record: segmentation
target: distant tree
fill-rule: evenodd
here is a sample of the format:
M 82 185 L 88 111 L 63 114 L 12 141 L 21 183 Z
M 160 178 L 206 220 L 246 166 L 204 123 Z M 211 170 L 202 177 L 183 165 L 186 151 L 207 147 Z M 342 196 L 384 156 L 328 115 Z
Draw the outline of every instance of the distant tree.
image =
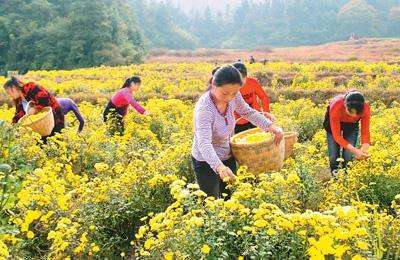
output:
M 259 46 L 290 46 L 316 44 L 346 39 L 351 35 L 381 37 L 389 36 L 400 37 L 399 0 L 256 0 L 242 0 L 239 5 L 227 5 L 225 10 L 209 8 L 196 8 L 189 12 L 185 12 L 167 0 L 0 0 L 0 70 L 15 70 L 85 67 L 103 64 L 116 65 L 140 62 L 145 54 L 147 48 L 192 49 L 200 47 L 207 48 L 238 48 L 247 49 Z
M 184 49 L 191 49 L 197 47 L 198 43 L 196 37 L 187 30 L 189 26 L 187 17 L 182 12 L 179 8 L 174 7 L 169 1 L 160 3 L 157 4 L 146 0 L 129 0 L 132 9 L 138 19 L 140 28 L 145 38 L 145 41 L 148 47 L 153 48 Z
M 378 30 L 380 22 L 378 18 L 378 14 L 374 7 L 363 0 L 352 0 L 341 8 L 337 16 L 338 23 L 340 27 L 338 33 L 343 39 L 354 33 L 358 36 L 366 36 L 370 37 L 378 35 Z
M 1 17 L 0 18 L 0 58 L 1 56 L 0 63 L 0 68 L 5 67 L 5 66 L 7 62 L 7 50 L 9 49 L 9 45 L 10 41 L 7 29 L 6 24 L 5 18 Z M 1 72 L 1 68 L 0 70 Z
M 55 0 L 9 0 L 0 2 L 0 65 L 3 71 L 8 70 L 15 70 L 24 71 L 34 69 L 51 69 L 95 66 L 103 64 L 110 65 L 120 65 L 141 62 L 142 58 L 145 53 L 142 37 L 137 27 L 135 17 L 123 0 L 73 0 L 69 1 Z
M 333 32 L 337 26 L 335 14 L 339 11 L 338 1 L 332 0 L 321 0 L 317 1 L 309 0 L 302 0 L 298 1 L 294 0 L 288 0 L 285 10 L 285 20 L 287 21 L 288 31 L 288 40 L 292 45 L 301 44 L 318 44 L 324 42 L 335 40 Z
M 396 37 L 400 37 L 400 6 L 395 6 L 390 9 L 389 16 L 389 20 L 390 22 L 389 27 L 390 35 Z

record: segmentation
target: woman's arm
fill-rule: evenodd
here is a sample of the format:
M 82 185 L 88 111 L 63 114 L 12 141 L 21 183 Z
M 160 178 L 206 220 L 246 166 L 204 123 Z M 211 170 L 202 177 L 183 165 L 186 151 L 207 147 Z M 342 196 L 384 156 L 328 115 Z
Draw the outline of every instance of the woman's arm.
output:
M 130 95 L 126 97 L 128 102 L 129 102 L 129 103 L 137 112 L 141 114 L 145 114 L 146 110 L 131 96 L 133 95 Z
M 85 121 L 79 110 L 78 106 L 73 102 L 72 103 L 72 104 L 71 108 L 76 117 L 79 122 L 79 125 L 78 132 L 81 132 L 83 129 L 85 122 Z
M 262 115 L 256 110 L 250 107 L 245 101 L 240 93 L 238 93 L 235 98 L 235 111 L 241 116 L 253 124 L 259 127 L 265 131 L 269 131 L 269 128 L 271 124 L 272 126 L 272 121 Z
M 25 113 L 23 109 L 23 107 L 21 103 L 22 102 L 20 102 L 16 104 L 16 110 L 14 116 L 12 120 L 12 123 L 15 124 L 25 115 Z
M 214 117 L 211 111 L 209 111 L 205 108 L 200 107 L 196 108 L 194 117 L 195 123 L 195 135 L 198 142 L 198 147 L 201 154 L 204 159 L 210 166 L 216 173 L 218 169 L 223 164 L 216 153 L 212 144 L 212 124 Z
M 361 118 L 361 144 L 370 144 L 370 123 L 371 113 L 369 105 L 365 104 L 365 105 L 362 117 Z
M 256 110 L 250 107 L 245 101 L 240 93 L 237 94 L 235 98 L 236 105 L 235 109 L 237 113 L 246 119 L 254 125 L 259 127 L 265 131 L 272 132 L 275 136 L 275 144 L 279 144 L 283 138 L 283 130 L 279 127 L 273 124 L 273 123 L 270 119 L 265 117 Z
M 270 108 L 270 100 L 266 93 L 260 84 L 256 81 L 255 80 L 256 85 L 255 86 L 255 92 L 257 96 L 261 99 L 262 103 L 262 107 L 264 114 L 264 116 L 271 120 L 273 122 L 277 121 L 276 120 L 276 117 L 271 113 Z
M 270 111 L 270 102 L 269 98 L 264 90 L 260 84 L 256 81 L 255 82 L 255 92 L 257 96 L 261 99 L 262 103 L 263 111 L 269 113 Z
M 364 112 L 362 117 L 361 118 L 361 151 L 367 154 L 368 154 L 369 149 L 370 145 L 370 123 L 371 113 L 370 108 L 368 104 L 365 104 Z

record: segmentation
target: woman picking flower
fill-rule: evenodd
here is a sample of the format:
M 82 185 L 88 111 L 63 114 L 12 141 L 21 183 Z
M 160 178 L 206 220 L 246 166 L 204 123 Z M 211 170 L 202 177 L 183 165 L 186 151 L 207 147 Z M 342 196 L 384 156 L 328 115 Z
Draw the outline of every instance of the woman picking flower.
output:
M 60 132 L 64 127 L 64 115 L 60 106 L 56 98 L 52 95 L 43 87 L 33 82 L 23 83 L 15 77 L 13 77 L 4 84 L 4 88 L 9 96 L 14 102 L 16 109 L 15 115 L 12 120 L 13 123 L 17 123 L 27 112 L 32 115 L 37 113 L 45 107 L 51 107 L 53 113 L 55 125 L 50 136 L 54 135 L 55 133 Z M 46 141 L 47 136 L 42 138 L 42 140 Z M 29 104 L 33 105 L 28 109 Z
M 364 95 L 357 91 L 351 91 L 343 95 L 336 96 L 330 103 L 325 116 L 324 127 L 327 133 L 327 137 L 330 165 L 332 175 L 335 176 L 339 167 L 338 159 L 343 157 L 344 163 L 343 167 L 346 167 L 348 162 L 352 160 L 354 155 L 356 159 L 365 159 L 369 157 L 368 152 L 370 144 L 370 120 L 371 114 L 369 105 L 365 101 Z M 359 134 L 359 121 L 361 121 L 361 149 L 356 148 Z
M 77 105 L 72 99 L 68 98 L 57 98 L 57 100 L 59 103 L 62 109 L 62 111 L 65 117 L 69 112 L 73 112 L 76 118 L 79 122 L 78 133 L 82 132 L 84 125 L 85 122 L 83 117 L 79 110 L 79 109 Z
M 111 128 L 112 133 L 118 132 L 123 135 L 124 129 L 124 124 L 123 119 L 127 114 L 129 106 L 132 106 L 135 110 L 141 114 L 146 115 L 150 114 L 133 98 L 133 94 L 137 92 L 141 85 L 141 79 L 137 75 L 126 80 L 122 88 L 112 96 L 110 100 L 105 109 L 103 116 L 104 122 L 110 120 Z
M 216 71 L 211 82 L 211 86 L 209 90 L 201 96 L 195 107 L 194 122 L 194 139 L 192 151 L 192 158 L 193 166 L 200 189 L 208 195 L 217 198 L 221 197 L 223 193 L 230 194 L 227 190 L 225 180 L 234 180 L 236 169 L 236 162 L 231 153 L 230 140 L 235 128 L 235 112 L 263 130 L 272 132 L 275 136 L 275 143 L 279 144 L 283 137 L 282 129 L 276 126 L 268 119 L 263 116 L 256 110 L 251 108 L 244 100 L 239 91 L 243 84 L 243 82 L 240 72 L 232 66 L 224 66 Z

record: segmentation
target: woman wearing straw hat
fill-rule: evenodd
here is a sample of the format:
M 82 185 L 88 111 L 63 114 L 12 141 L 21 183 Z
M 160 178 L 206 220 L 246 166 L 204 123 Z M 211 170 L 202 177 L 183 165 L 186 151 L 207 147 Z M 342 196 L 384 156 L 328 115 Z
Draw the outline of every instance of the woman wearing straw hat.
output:
M 13 123 L 17 123 L 27 112 L 30 114 L 35 114 L 45 107 L 51 107 L 53 113 L 55 125 L 49 137 L 60 131 L 64 128 L 64 116 L 62 112 L 61 108 L 56 98 L 52 95 L 44 88 L 36 83 L 33 82 L 23 83 L 15 77 L 13 77 L 4 84 L 4 88 L 9 96 L 14 102 L 16 109 L 15 115 L 12 120 Z M 45 141 L 48 136 L 41 138 Z M 28 109 L 29 103 L 33 106 Z
M 218 69 L 213 76 L 209 90 L 201 96 L 195 107 L 194 118 L 194 138 L 192 150 L 192 160 L 193 166 L 200 189 L 208 195 L 217 198 L 221 197 L 223 193 L 230 194 L 227 190 L 225 181 L 234 179 L 236 170 L 236 161 L 232 156 L 230 144 L 230 138 L 233 134 L 235 126 L 235 120 L 234 111 L 265 131 L 269 131 L 275 135 L 275 143 L 279 144 L 283 137 L 282 129 L 276 126 L 269 120 L 250 107 L 244 100 L 239 91 L 243 83 L 240 72 L 232 66 L 225 66 Z
M 357 91 L 350 91 L 344 95 L 337 96 L 330 102 L 325 116 L 324 127 L 327 133 L 327 139 L 331 172 L 334 178 L 340 166 L 338 159 L 341 158 L 344 160 L 343 167 L 346 167 L 348 162 L 352 160 L 354 155 L 357 160 L 366 159 L 369 157 L 368 152 L 370 144 L 370 120 L 371 114 L 369 105 L 365 101 L 363 94 Z M 361 121 L 361 149 L 356 148 L 359 135 L 359 121 Z

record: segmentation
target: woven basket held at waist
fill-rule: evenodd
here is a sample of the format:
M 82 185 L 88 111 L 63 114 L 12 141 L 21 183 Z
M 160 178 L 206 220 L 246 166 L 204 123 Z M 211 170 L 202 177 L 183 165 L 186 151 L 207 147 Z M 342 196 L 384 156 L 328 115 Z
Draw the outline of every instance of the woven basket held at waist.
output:
M 51 133 L 55 125 L 53 113 L 51 107 L 45 107 L 39 112 L 43 112 L 43 116 L 33 121 L 30 119 L 28 114 L 22 117 L 18 122 L 19 123 L 23 124 L 23 126 L 30 128 L 42 136 L 49 136 Z
M 284 159 L 285 155 L 285 143 L 283 139 L 279 145 L 275 145 L 275 144 L 273 139 L 263 141 L 256 143 L 244 143 L 237 141 L 249 135 L 264 131 L 259 128 L 254 128 L 235 135 L 231 139 L 231 146 L 233 154 L 236 159 L 241 166 L 246 166 L 249 172 L 256 174 L 280 170 L 283 166 Z

